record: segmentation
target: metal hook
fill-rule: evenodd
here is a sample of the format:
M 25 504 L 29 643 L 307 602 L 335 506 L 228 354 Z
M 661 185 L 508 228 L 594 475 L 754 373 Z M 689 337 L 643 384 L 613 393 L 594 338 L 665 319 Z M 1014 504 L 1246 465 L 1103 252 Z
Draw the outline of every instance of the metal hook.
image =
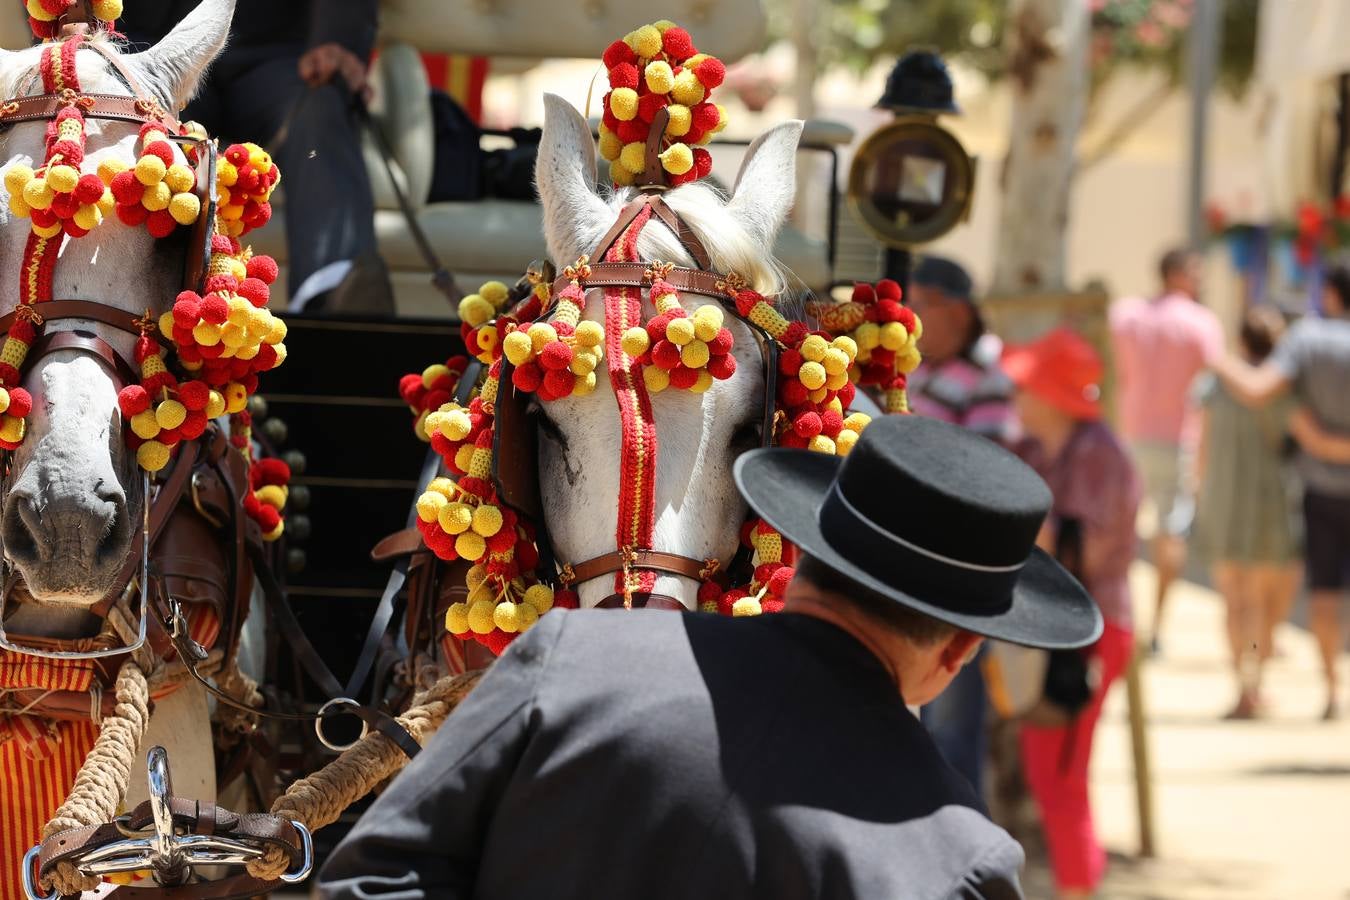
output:
M 154 746 L 147 753 L 147 775 L 149 794 L 149 802 L 154 832 L 150 840 L 155 881 L 164 886 L 175 886 L 183 883 L 188 873 L 183 856 L 176 842 L 172 810 L 168 799 L 173 795 L 167 752 L 163 746 Z

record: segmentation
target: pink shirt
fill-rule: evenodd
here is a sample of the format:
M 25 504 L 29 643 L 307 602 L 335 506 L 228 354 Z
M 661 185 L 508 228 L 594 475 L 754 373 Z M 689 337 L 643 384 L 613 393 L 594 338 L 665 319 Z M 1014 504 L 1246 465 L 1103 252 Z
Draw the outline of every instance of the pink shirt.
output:
M 1216 315 L 1206 307 L 1182 294 L 1169 294 L 1155 299 L 1129 298 L 1113 303 L 1109 314 L 1118 391 L 1121 431 L 1125 439 L 1179 445 L 1186 417 L 1190 385 L 1198 373 L 1223 352 L 1223 330 Z

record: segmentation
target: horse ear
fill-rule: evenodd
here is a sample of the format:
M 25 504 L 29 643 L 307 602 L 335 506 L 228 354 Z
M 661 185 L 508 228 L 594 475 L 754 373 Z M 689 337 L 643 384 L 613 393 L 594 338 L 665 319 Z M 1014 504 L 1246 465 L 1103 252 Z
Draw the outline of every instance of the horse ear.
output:
M 794 201 L 796 191 L 795 164 L 797 148 L 804 124 L 801 120 L 789 120 L 765 132 L 749 146 L 738 174 L 728 208 L 742 225 L 766 248 L 770 248 Z
M 576 109 L 562 97 L 549 93 L 544 96 L 545 121 L 536 163 L 536 183 L 543 209 L 544 231 L 550 255 L 559 266 L 571 264 L 581 253 L 586 252 L 600 239 L 612 218 L 609 208 L 595 191 L 596 171 L 596 148 L 589 126 Z
M 205 70 L 225 46 L 235 8 L 235 0 L 204 0 L 154 46 L 140 53 L 128 56 L 126 60 L 142 77 L 144 82 L 172 112 L 180 110 L 195 94 Z

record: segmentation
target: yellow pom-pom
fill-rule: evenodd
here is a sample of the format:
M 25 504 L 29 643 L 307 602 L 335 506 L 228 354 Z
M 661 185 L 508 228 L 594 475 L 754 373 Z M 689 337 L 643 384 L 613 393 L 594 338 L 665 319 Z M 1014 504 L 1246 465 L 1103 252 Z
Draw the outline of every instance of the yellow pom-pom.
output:
M 630 186 L 636 183 L 637 174 L 629 170 L 621 163 L 616 160 L 610 164 L 610 177 L 612 182 L 619 187 L 625 187 Z
M 469 620 L 469 606 L 463 602 L 458 602 L 451 605 L 447 610 L 445 620 L 446 630 L 455 636 L 464 635 L 470 631 Z
M 715 339 L 721 329 L 723 322 L 720 309 L 712 306 L 703 306 L 693 316 L 696 338 L 702 341 L 709 342 Z M 699 315 L 705 310 L 711 310 L 714 314 Z
M 647 86 L 653 93 L 662 94 L 668 93 L 674 87 L 675 75 L 669 64 L 661 60 L 655 60 L 647 64 L 644 71 L 644 78 Z
M 708 346 L 703 340 L 695 339 L 684 345 L 681 351 L 681 362 L 687 367 L 693 369 L 700 369 L 707 365 L 710 355 Z
M 701 394 L 705 393 L 712 387 L 714 380 L 710 372 L 705 369 L 700 369 L 697 374 L 695 382 L 688 390 L 695 394 Z
M 158 405 L 155 411 L 155 417 L 159 426 L 164 429 L 175 429 L 182 425 L 187 416 L 187 411 L 183 404 L 176 400 L 165 400 Z
M 900 322 L 889 322 L 880 327 L 880 344 L 885 350 L 896 351 L 901 350 L 906 344 L 908 340 L 908 332 Z
M 79 171 L 70 165 L 57 165 L 51 167 L 46 174 L 47 184 L 57 193 L 70 193 L 74 191 L 80 176 Z
M 34 222 L 31 227 L 32 232 L 43 238 L 49 239 L 53 238 L 62 233 L 63 228 L 60 222 L 58 221 L 49 226 L 45 227 L 40 226 Z
M 856 359 L 858 352 L 858 345 L 851 337 L 844 335 L 835 338 L 831 343 L 832 347 L 843 352 L 850 362 Z
M 522 603 L 517 605 L 517 613 L 519 620 L 519 628 L 522 632 L 527 630 L 538 621 L 539 614 L 533 606 Z
M 508 334 L 503 341 L 503 352 L 512 365 L 519 366 L 529 361 L 533 355 L 532 341 L 527 333 L 518 330 Z
M 518 604 L 508 600 L 497 604 L 494 610 L 493 620 L 497 628 L 507 633 L 517 633 L 520 629 L 520 618 L 518 614 Z
M 632 327 L 625 331 L 621 339 L 621 346 L 624 353 L 633 358 L 641 357 L 650 348 L 650 339 L 645 329 L 640 327 Z
M 669 372 L 656 366 L 644 366 L 642 372 L 645 386 L 651 394 L 659 394 L 670 386 Z
M 622 140 L 615 134 L 602 126 L 600 131 L 598 147 L 602 158 L 612 162 L 618 158 L 623 146 Z
M 34 169 L 22 163 L 16 163 L 5 170 L 4 183 L 7 190 L 11 195 L 20 194 L 27 183 L 35 177 Z
M 74 223 L 79 227 L 86 230 L 92 230 L 100 224 L 103 218 L 102 213 L 96 205 L 86 204 L 79 207 L 76 211 L 73 217 Z
M 643 143 L 634 142 L 624 145 L 620 153 L 618 162 L 621 167 L 635 174 L 642 173 L 645 169 L 646 149 Z
M 19 218 L 28 218 L 31 214 L 31 209 L 25 201 L 21 192 L 9 194 L 8 208 L 13 215 Z
M 682 137 L 688 133 L 692 125 L 692 116 L 690 108 L 682 104 L 671 104 L 666 107 L 669 116 L 665 135 L 672 137 Z
M 465 503 L 451 502 L 442 507 L 438 512 L 438 521 L 443 531 L 448 534 L 457 535 L 463 534 L 471 528 L 473 517 L 473 509 Z
M 159 157 L 152 155 L 145 155 L 138 160 L 135 166 L 135 174 L 138 181 L 145 186 L 157 185 L 162 182 L 167 172 L 167 168 Z
M 821 433 L 810 439 L 808 446 L 809 450 L 816 452 L 834 455 L 836 450 L 835 441 Z
M 717 110 L 719 114 L 719 120 L 716 126 L 711 130 L 714 135 L 724 130 L 728 122 L 728 118 L 726 110 L 724 106 L 720 104 L 715 104 Z
M 541 353 L 544 347 L 550 343 L 558 340 L 558 334 L 551 324 L 536 322 L 529 327 L 527 333 L 532 345 L 534 353 Z
M 869 423 L 870 425 L 871 417 L 867 413 L 855 412 L 846 417 L 843 422 L 843 428 L 854 432 L 860 434 Z
M 798 374 L 798 378 L 805 387 L 812 391 L 822 389 L 828 376 L 823 366 L 819 362 L 809 361 L 803 363 Z
M 471 594 L 483 586 L 487 579 L 487 573 L 485 567 L 478 565 L 473 565 L 466 573 L 465 578 L 465 582 L 469 589 Z
M 800 352 L 804 360 L 814 362 L 822 362 L 829 345 L 822 336 L 813 334 L 805 338 L 800 347 Z
M 156 472 L 162 470 L 168 463 L 170 456 L 170 448 L 161 442 L 154 440 L 148 440 L 137 449 L 137 460 L 140 467 L 150 472 Z
M 217 418 L 225 413 L 227 404 L 223 395 L 217 391 L 211 390 L 208 394 L 208 401 L 206 409 L 207 418 Z
M 694 165 L 693 152 L 687 144 L 678 141 L 660 154 L 660 159 L 665 170 L 675 175 L 683 175 L 690 171 Z
M 619 121 L 631 121 L 636 117 L 638 110 L 638 95 L 632 88 L 616 88 L 611 92 L 609 100 L 612 113 Z
M 22 190 L 23 201 L 33 209 L 45 210 L 50 207 L 55 198 L 55 193 L 44 178 L 36 177 L 28 181 Z
M 161 429 L 155 410 L 147 409 L 133 416 L 130 422 L 131 429 L 136 436 L 144 440 L 152 439 L 157 436 Z
M 918 368 L 921 362 L 921 355 L 916 348 L 911 346 L 906 348 L 904 352 L 898 355 L 895 362 L 897 370 L 902 373 L 908 375 Z
M 733 603 L 732 612 L 733 617 L 742 616 L 749 616 L 760 615 L 762 612 L 762 607 L 759 600 L 754 597 L 744 597 L 737 600 Z
M 496 315 L 496 309 L 490 302 L 478 294 L 469 294 L 460 301 L 458 308 L 458 313 L 461 321 L 467 324 L 472 328 L 476 328 L 491 320 Z
M 286 487 L 279 485 L 264 485 L 256 490 L 254 494 L 258 501 L 279 511 L 284 509 L 288 495 L 288 491 Z
M 193 336 L 195 341 L 202 346 L 213 346 L 221 342 L 221 326 L 201 319 L 193 328 Z
M 472 429 L 472 423 L 467 412 L 461 409 L 444 412 L 439 431 L 443 436 L 452 441 L 458 442 L 467 438 Z
M 475 447 L 471 444 L 467 444 L 460 447 L 456 452 L 454 461 L 456 466 L 462 471 L 467 472 L 471 465 Z
M 4 413 L 9 408 L 10 402 L 9 392 L 5 388 L 0 388 L 0 414 Z
M 446 477 L 437 477 L 432 480 L 427 488 L 428 491 L 438 493 L 449 499 L 453 498 L 457 492 L 457 488 L 453 479 Z
M 5 414 L 0 420 L 0 439 L 13 443 L 22 442 L 26 429 L 26 419 Z
M 224 397 L 226 405 L 226 411 L 232 415 L 243 411 L 247 405 L 248 393 L 245 387 L 237 382 L 227 383 L 224 393 Z
M 691 107 L 703 101 L 705 97 L 705 90 L 695 73 L 690 68 L 685 68 L 675 77 L 671 92 L 674 101 L 685 106 Z
M 584 376 L 588 374 L 593 373 L 597 366 L 599 361 L 598 357 L 594 353 L 583 349 L 575 352 L 569 368 L 576 376 Z
M 491 600 L 477 600 L 470 606 L 467 617 L 467 623 L 473 632 L 479 634 L 487 634 L 493 631 L 495 627 L 494 616 L 496 604 Z
M 475 561 L 483 557 L 486 552 L 486 543 L 480 535 L 471 531 L 467 531 L 457 536 L 455 543 L 455 549 L 459 556 L 468 560 Z
M 167 209 L 172 199 L 172 193 L 166 184 L 162 182 L 145 187 L 142 197 L 142 205 L 148 210 L 153 212 Z
M 542 584 L 536 584 L 527 589 L 523 597 L 523 603 L 529 605 L 539 614 L 547 613 L 552 607 L 554 602 L 554 592 L 549 586 Z
M 174 163 L 168 167 L 165 174 L 164 181 L 175 194 L 194 190 L 196 181 L 195 177 L 191 169 L 181 163 Z
M 98 177 L 103 181 L 105 185 L 110 185 L 113 179 L 119 174 L 129 168 L 129 165 L 121 159 L 111 157 L 105 159 L 100 162 L 97 170 Z
M 193 193 L 183 192 L 172 195 L 168 208 L 170 213 L 176 223 L 186 226 L 194 224 L 197 220 L 201 211 L 200 199 Z
M 105 189 L 99 200 L 95 204 L 105 218 L 113 214 L 116 206 L 116 202 L 114 197 L 110 190 Z
M 439 492 L 427 491 L 418 498 L 416 506 L 418 515 L 422 522 L 430 523 L 438 521 L 440 511 L 448 502 L 447 498 Z
M 626 39 L 629 45 L 641 59 L 651 59 L 661 53 L 663 45 L 661 32 L 655 27 L 651 25 L 645 25 L 632 32 Z
M 850 430 L 843 430 L 835 437 L 835 451 L 837 455 L 842 456 L 848 455 L 856 444 L 859 437 L 857 432 Z
M 683 347 L 695 339 L 695 330 L 693 322 L 687 318 L 677 318 L 669 321 L 666 332 L 666 338 L 673 343 Z
M 593 370 L 583 375 L 578 375 L 574 383 L 572 394 L 575 396 L 587 396 L 593 393 L 598 383 L 597 375 Z
M 849 372 L 846 370 L 835 373 L 827 373 L 825 388 L 831 391 L 837 391 L 843 388 L 849 381 Z
M 471 530 L 483 537 L 491 537 L 497 534 L 503 526 L 504 522 L 501 510 L 494 505 L 481 505 L 473 511 Z
M 575 327 L 575 338 L 578 346 L 587 348 L 601 345 L 604 341 L 605 336 L 603 327 L 600 323 L 592 321 L 582 321 Z
M 104 22 L 112 22 L 121 17 L 123 10 L 123 0 L 93 0 L 92 9 L 95 17 Z
M 849 356 L 840 348 L 830 347 L 825 353 L 821 361 L 828 375 L 844 375 L 851 363 Z

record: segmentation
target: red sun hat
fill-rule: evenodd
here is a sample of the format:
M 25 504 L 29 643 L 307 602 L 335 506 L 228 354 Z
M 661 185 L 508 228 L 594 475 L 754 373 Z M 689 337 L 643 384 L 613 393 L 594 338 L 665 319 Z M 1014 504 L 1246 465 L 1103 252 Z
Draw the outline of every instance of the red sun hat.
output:
M 1104 367 L 1100 356 L 1092 345 L 1080 335 L 1066 327 L 1058 327 L 1031 343 L 1006 347 L 1002 357 L 1002 368 L 1017 387 L 1035 394 L 1061 411 L 1077 419 L 1093 421 L 1101 418 L 1101 383 Z

